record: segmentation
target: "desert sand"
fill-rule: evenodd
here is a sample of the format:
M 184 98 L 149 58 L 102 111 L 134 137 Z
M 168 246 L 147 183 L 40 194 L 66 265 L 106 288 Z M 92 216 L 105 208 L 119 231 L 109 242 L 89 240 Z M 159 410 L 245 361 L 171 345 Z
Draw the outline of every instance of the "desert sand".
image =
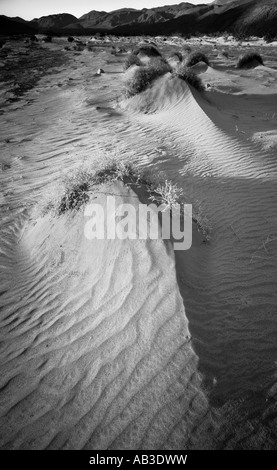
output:
M 126 100 L 122 94 L 126 74 L 122 68 L 128 52 L 111 53 L 111 46 L 129 49 L 143 38 L 92 41 L 90 49 L 70 46 L 65 38 L 55 38 L 52 43 L 30 46 L 22 41 L 10 41 L 2 48 L 0 70 L 18 54 L 55 57 L 39 75 L 35 66 L 28 71 L 35 79 L 31 87 L 18 94 L 16 80 L 0 82 L 1 216 L 0 365 L 0 445 L 2 449 L 165 449 L 276 449 L 277 349 L 276 345 L 277 277 L 277 160 L 277 47 L 258 41 L 247 44 L 208 38 L 185 41 L 193 50 L 201 48 L 210 58 L 210 66 L 195 67 L 206 88 L 201 94 L 178 78 L 167 74 L 155 81 L 146 91 Z M 57 199 L 63 190 L 63 178 L 81 167 L 93 167 L 97 161 L 109 157 L 160 173 L 183 189 L 187 202 L 194 206 L 206 236 L 194 230 L 192 247 L 186 251 L 174 253 L 171 243 L 160 240 L 87 240 L 84 235 L 84 211 L 54 215 L 43 210 L 46 201 Z M 121 201 L 139 204 L 139 196 L 120 182 L 106 184 L 91 197 L 105 207 L 107 194 L 115 194 Z M 264 59 L 264 65 L 247 71 L 235 68 L 238 54 L 257 48 Z M 172 37 L 154 39 L 166 58 L 175 50 L 183 50 L 185 40 Z M 228 57 L 221 54 L 228 49 Z

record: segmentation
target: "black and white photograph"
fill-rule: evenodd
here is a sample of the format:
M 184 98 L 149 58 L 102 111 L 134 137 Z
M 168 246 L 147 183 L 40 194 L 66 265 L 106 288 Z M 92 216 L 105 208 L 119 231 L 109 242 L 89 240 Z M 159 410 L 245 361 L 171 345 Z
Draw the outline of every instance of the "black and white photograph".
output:
M 89 451 L 86 466 L 107 465 L 116 468 L 144 464 L 190 465 L 195 451 L 277 450 L 277 0 L 192 0 L 180 3 L 175 0 L 0 0 L 0 450 L 13 451 L 46 451 L 52 450 Z

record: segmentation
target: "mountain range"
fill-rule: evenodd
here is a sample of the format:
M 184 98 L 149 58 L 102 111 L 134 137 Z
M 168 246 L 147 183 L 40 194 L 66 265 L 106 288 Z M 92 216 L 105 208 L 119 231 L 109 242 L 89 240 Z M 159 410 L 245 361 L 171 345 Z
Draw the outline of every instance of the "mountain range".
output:
M 174 5 L 150 8 L 144 8 L 140 10 L 129 8 L 125 8 L 109 12 L 92 10 L 78 18 L 68 13 L 64 13 L 45 16 L 28 21 L 18 17 L 9 18 L 5 16 L 0 16 L 0 34 L 26 34 L 37 32 L 53 32 L 61 34 L 88 34 L 98 32 L 105 32 L 117 34 L 148 34 L 153 35 L 179 33 L 189 34 L 197 32 L 201 33 L 236 32 L 261 36 L 268 34 L 272 36 L 277 36 L 277 0 L 216 0 L 211 3 L 196 5 L 186 2 Z

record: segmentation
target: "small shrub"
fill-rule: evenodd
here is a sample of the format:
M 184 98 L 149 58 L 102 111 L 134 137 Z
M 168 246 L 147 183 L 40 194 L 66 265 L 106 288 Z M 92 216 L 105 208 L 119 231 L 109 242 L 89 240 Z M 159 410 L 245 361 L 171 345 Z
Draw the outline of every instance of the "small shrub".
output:
M 176 76 L 185 81 L 186 83 L 194 88 L 200 92 L 204 91 L 204 86 L 199 76 L 195 74 L 192 70 L 183 64 L 178 68 L 174 74 L 174 76 Z
M 210 64 L 209 60 L 206 56 L 206 55 L 199 51 L 198 51 L 190 54 L 187 58 L 185 64 L 188 67 L 190 67 L 195 65 L 200 62 L 204 62 L 205 63 L 209 66 Z
M 264 65 L 263 60 L 260 54 L 255 52 L 250 52 L 239 56 L 237 64 L 237 68 L 251 68 L 253 61 L 255 61 L 262 65 Z
M 222 51 L 222 56 L 228 58 L 229 58 L 229 54 L 228 51 Z
M 162 183 L 156 185 L 152 183 L 148 188 L 148 192 L 150 193 L 150 200 L 158 204 L 159 205 L 163 205 L 164 207 L 163 211 L 168 209 L 172 209 L 173 206 L 179 203 L 183 193 L 182 189 L 178 188 L 177 185 L 172 183 L 171 181 L 166 180 Z
M 139 187 L 144 186 L 148 194 L 149 199 L 159 205 L 164 204 L 164 210 L 169 209 L 180 201 L 183 191 L 170 181 L 150 172 L 138 170 L 132 164 L 110 160 L 103 164 L 100 163 L 99 169 L 95 171 L 80 169 L 73 176 L 67 177 L 64 181 L 64 193 L 55 210 L 55 205 L 50 201 L 45 208 L 44 213 L 54 209 L 56 214 L 61 215 L 69 211 L 78 211 L 83 205 L 89 201 L 90 196 L 93 192 L 95 186 L 97 186 L 115 181 L 121 181 L 127 185 L 133 185 Z
M 68 42 L 74 42 L 74 37 L 70 36 L 67 38 Z
M 139 58 L 135 54 L 131 53 L 126 59 L 126 60 L 123 66 L 124 70 L 128 70 L 127 69 L 134 65 L 138 66 L 142 65 L 142 64 Z
M 140 46 L 136 49 L 133 52 L 133 54 L 137 55 L 141 53 L 149 57 L 161 57 L 162 55 L 158 49 L 154 46 L 150 44 L 146 44 L 141 46 Z
M 155 63 L 151 63 L 146 66 L 142 66 L 137 69 L 134 73 L 132 77 L 126 82 L 125 87 L 126 85 L 125 93 L 128 98 L 133 96 L 146 90 L 151 83 L 157 78 L 171 71 L 170 67 L 165 60 L 163 61 L 159 61 Z
M 89 197 L 88 193 L 89 191 L 89 185 L 92 178 L 93 174 L 87 171 L 83 170 L 79 170 L 73 176 L 66 178 L 64 182 L 65 186 L 64 194 L 58 206 L 57 212 L 59 216 L 60 215 L 69 210 L 78 210 L 84 203 L 88 201 Z
M 171 58 L 175 59 L 177 58 L 181 63 L 183 59 L 183 55 L 180 53 L 182 52 L 176 51 L 171 55 Z

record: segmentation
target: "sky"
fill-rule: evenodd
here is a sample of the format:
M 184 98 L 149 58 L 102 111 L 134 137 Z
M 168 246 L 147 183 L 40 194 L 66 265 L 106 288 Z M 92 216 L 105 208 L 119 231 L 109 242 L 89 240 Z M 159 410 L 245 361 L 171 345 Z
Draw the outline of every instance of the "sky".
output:
M 77 17 L 79 17 L 92 10 L 105 11 L 110 11 L 125 7 L 140 9 L 181 3 L 181 1 L 175 0 L 0 0 L 0 15 L 12 16 L 19 16 L 27 20 L 51 14 L 62 13 L 70 13 Z M 212 0 L 188 0 L 189 3 L 196 4 L 211 3 Z

